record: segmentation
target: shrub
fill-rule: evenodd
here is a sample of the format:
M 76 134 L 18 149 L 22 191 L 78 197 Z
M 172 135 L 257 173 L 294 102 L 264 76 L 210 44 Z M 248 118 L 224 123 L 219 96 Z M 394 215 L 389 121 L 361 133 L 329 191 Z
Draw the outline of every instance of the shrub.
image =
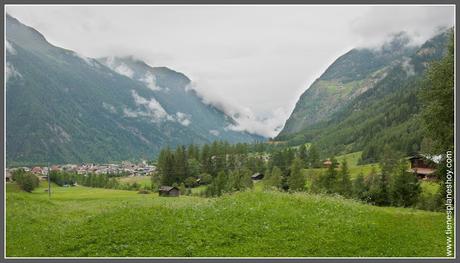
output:
M 14 171 L 12 177 L 13 181 L 14 179 L 21 189 L 27 192 L 32 192 L 39 184 L 39 178 L 33 174 L 25 172 L 24 170 L 20 169 L 21 170 Z

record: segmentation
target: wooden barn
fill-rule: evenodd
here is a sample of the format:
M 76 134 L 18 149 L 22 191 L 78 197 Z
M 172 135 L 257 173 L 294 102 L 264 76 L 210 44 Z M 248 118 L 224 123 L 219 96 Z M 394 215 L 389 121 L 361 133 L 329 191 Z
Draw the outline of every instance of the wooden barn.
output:
M 260 180 L 264 178 L 264 174 L 262 173 L 256 173 L 252 175 L 251 178 L 253 180 Z
M 176 197 L 180 195 L 180 191 L 177 187 L 169 186 L 161 186 L 159 189 L 159 196 L 174 197 Z
M 413 156 L 408 158 L 410 162 L 410 168 L 408 171 L 413 173 L 420 179 L 434 179 L 435 167 L 435 163 L 431 160 L 421 155 L 415 155 Z

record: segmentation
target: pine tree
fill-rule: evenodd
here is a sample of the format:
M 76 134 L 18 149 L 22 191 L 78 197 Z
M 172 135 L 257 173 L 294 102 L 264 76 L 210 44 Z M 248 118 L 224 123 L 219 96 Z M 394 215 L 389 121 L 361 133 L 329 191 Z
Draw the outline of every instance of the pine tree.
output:
M 332 164 L 328 167 L 328 168 L 324 176 L 321 177 L 320 182 L 321 188 L 322 188 L 328 193 L 336 193 L 337 191 L 337 184 L 338 178 L 337 180 L 338 174 L 336 169 L 338 165 L 338 161 L 334 158 L 330 158 Z
M 306 168 L 308 167 L 308 165 L 307 150 L 305 144 L 302 144 L 299 148 L 298 155 L 302 162 L 303 166 L 301 167 Z
M 302 173 L 302 162 L 299 158 L 295 158 L 290 168 L 290 174 L 287 180 L 288 185 L 290 191 L 301 191 L 305 189 L 305 185 L 306 181 L 304 176 Z
M 353 182 L 353 190 L 352 194 L 354 198 L 359 200 L 366 201 L 367 201 L 368 192 L 369 190 L 365 182 L 364 174 L 361 172 L 355 179 Z
M 346 197 L 350 197 L 352 192 L 352 184 L 350 178 L 347 161 L 343 159 L 341 166 L 338 176 L 337 185 L 338 193 Z
M 268 178 L 265 179 L 265 185 L 267 189 L 281 189 L 282 187 L 282 172 L 276 165 L 272 170 L 268 177 Z
M 315 168 L 319 168 L 321 164 L 320 163 L 319 153 L 318 152 L 315 146 L 316 145 L 310 145 L 308 153 L 309 167 Z
M 420 184 L 418 180 L 415 175 L 407 171 L 407 165 L 405 162 L 401 161 L 398 166 L 396 170 L 396 174 L 394 182 L 392 188 L 392 197 L 393 205 L 407 207 L 412 206 L 416 203 L 421 192 Z

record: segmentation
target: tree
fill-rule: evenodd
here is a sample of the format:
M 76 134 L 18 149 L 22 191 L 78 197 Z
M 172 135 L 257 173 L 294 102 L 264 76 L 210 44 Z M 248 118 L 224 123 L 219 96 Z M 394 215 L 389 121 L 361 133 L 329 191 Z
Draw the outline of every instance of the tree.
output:
M 415 175 L 407 171 L 407 165 L 404 161 L 400 161 L 398 166 L 396 170 L 396 174 L 394 182 L 392 188 L 392 200 L 394 205 L 399 206 L 407 207 L 412 206 L 416 203 L 421 192 L 420 184 L 418 180 Z
M 319 154 L 317 150 L 315 145 L 312 144 L 309 148 L 308 154 L 309 166 L 314 168 L 318 168 L 321 166 L 320 161 Z
M 356 178 L 353 182 L 353 197 L 359 200 L 366 201 L 367 201 L 368 192 L 369 190 L 366 184 L 365 183 L 365 179 L 363 173 L 361 172 Z
M 268 178 L 265 179 L 265 187 L 268 189 L 281 189 L 282 185 L 282 172 L 276 165 L 269 174 Z
M 174 160 L 175 164 L 174 165 L 174 172 L 175 182 L 179 183 L 184 181 L 185 179 L 188 175 L 188 165 L 186 153 L 185 148 L 184 146 L 179 146 L 178 148 L 177 146 L 174 156 Z
M 432 150 L 431 154 L 442 154 L 444 157 L 448 151 L 453 152 L 454 146 L 454 36 L 452 31 L 448 47 L 446 56 L 440 61 L 432 63 L 427 71 L 424 87 L 420 93 L 420 97 L 422 104 L 422 108 L 421 115 L 424 122 L 426 137 L 430 138 L 432 142 L 430 150 Z M 446 183 L 445 185 L 447 168 L 444 161 L 438 168 L 438 175 L 440 179 L 440 185 L 439 194 L 437 195 L 438 203 L 440 207 L 445 203 Z
M 32 192 L 39 185 L 39 181 L 38 177 L 31 173 L 27 172 L 26 172 L 22 169 L 17 169 L 19 170 L 15 170 L 12 174 L 12 178 L 18 185 L 21 189 L 27 192 Z
M 302 162 L 299 158 L 295 158 L 290 168 L 290 174 L 287 180 L 288 186 L 289 186 L 289 190 L 294 191 L 301 191 L 305 189 L 305 185 L 306 181 L 304 176 L 302 173 Z
M 336 193 L 337 191 L 337 178 L 338 174 L 336 169 L 338 165 L 338 163 L 336 159 L 335 158 L 331 158 L 331 164 L 328 168 L 324 176 L 321 177 L 319 182 L 322 188 L 328 193 Z
M 187 190 L 184 183 L 181 183 L 179 186 L 179 190 L 181 195 L 185 195 L 187 193 L 186 189 Z
M 211 183 L 213 178 L 212 177 L 210 174 L 204 173 L 200 175 L 200 184 L 205 185 L 209 184 Z
M 346 197 L 347 197 L 351 196 L 352 186 L 352 184 L 350 178 L 347 161 L 343 159 L 340 170 L 338 174 L 338 177 L 336 189 L 338 190 L 338 193 Z
M 308 164 L 307 151 L 305 144 L 303 144 L 299 147 L 298 154 L 298 155 L 300 159 L 302 162 L 302 168 L 307 168 Z
M 190 188 L 195 186 L 196 184 L 196 178 L 194 177 L 187 177 L 184 182 L 185 186 Z
M 452 33 L 447 49 L 447 53 L 443 60 L 432 62 L 427 71 L 424 87 L 420 93 L 420 97 L 422 102 L 422 110 L 421 115 L 426 128 L 426 135 L 433 140 L 435 153 L 439 154 L 443 154 L 448 150 L 453 150 L 454 140 L 454 44 L 453 35 Z
M 388 174 L 383 172 L 379 173 L 376 172 L 375 167 L 373 167 L 368 177 L 368 185 L 367 183 L 369 189 L 368 193 L 368 202 L 373 204 L 382 206 L 390 204 L 390 196 L 389 185 Z

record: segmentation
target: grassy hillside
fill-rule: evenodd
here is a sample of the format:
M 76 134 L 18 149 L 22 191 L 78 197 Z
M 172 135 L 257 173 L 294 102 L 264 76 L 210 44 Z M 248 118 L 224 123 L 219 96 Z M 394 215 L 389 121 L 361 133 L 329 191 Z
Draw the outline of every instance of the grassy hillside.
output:
M 194 197 L 164 198 L 153 194 L 143 195 L 130 191 L 99 189 L 80 187 L 65 188 L 53 187 L 53 198 L 49 201 L 43 186 L 30 194 L 18 191 L 12 183 L 7 186 L 7 256 L 152 256 L 289 256 L 308 257 L 341 256 L 445 256 L 444 214 L 410 209 L 376 207 L 338 198 L 314 195 L 256 191 L 244 192 L 212 199 Z

